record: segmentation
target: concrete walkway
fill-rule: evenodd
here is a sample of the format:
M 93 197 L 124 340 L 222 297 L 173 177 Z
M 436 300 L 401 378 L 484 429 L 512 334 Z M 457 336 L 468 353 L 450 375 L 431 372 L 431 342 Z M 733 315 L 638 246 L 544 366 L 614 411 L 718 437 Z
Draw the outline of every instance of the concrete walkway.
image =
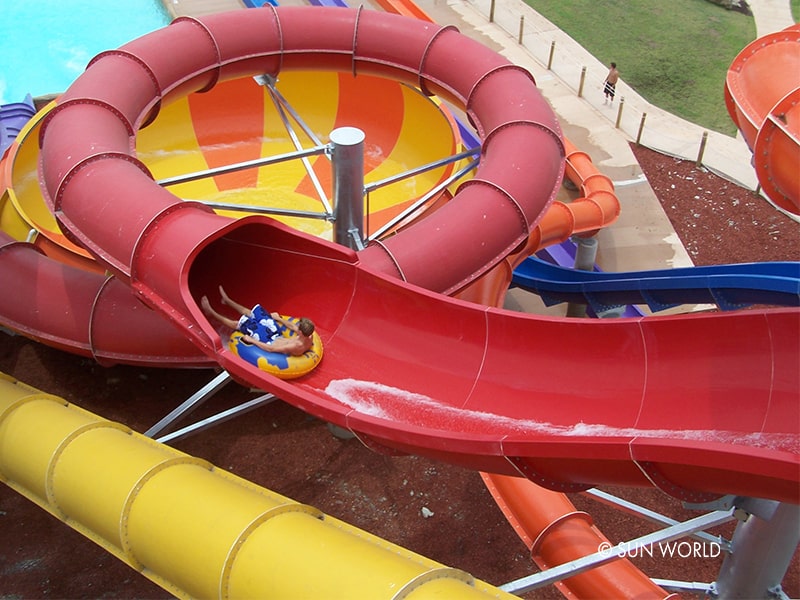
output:
M 637 139 L 643 115 L 647 114 L 640 143 L 663 153 L 694 161 L 698 156 L 705 129 L 651 105 L 621 80 L 617 87 L 619 100 L 624 99 L 622 110 L 617 100 L 612 107 L 603 103 L 602 85 L 608 69 L 565 33 L 520 0 L 495 0 L 494 21 L 489 23 L 491 0 L 416 0 L 438 23 L 455 25 L 462 33 L 479 40 L 515 63 L 528 69 L 557 114 L 567 137 L 590 156 L 601 171 L 612 179 L 622 206 L 622 212 L 617 222 L 597 235 L 600 248 L 597 262 L 604 270 L 618 271 L 689 266 L 693 264 L 674 231 L 657 198 L 646 181 L 630 148 L 630 142 Z M 742 138 L 709 132 L 702 160 L 705 167 L 742 186 L 755 190 L 758 183 L 751 162 L 752 154 Z M 782 29 L 793 23 L 788 0 L 753 0 L 751 3 L 759 36 Z M 585 71 L 582 96 L 578 94 L 584 67 Z M 550 56 L 554 44 L 552 63 Z
M 746 0 L 753 14 L 755 20 L 758 37 L 784 29 L 794 23 L 791 10 L 790 2 L 787 0 Z
M 181 16 L 193 16 L 197 17 L 218 12 L 225 12 L 233 10 L 247 8 L 241 0 L 162 0 L 163 5 L 173 18 Z
M 690 160 L 698 159 L 705 129 L 653 106 L 626 84 L 623 77 L 617 87 L 617 99 L 613 106 L 604 105 L 601 90 L 608 66 L 601 63 L 565 33 L 520 0 L 495 0 L 494 23 L 488 23 L 492 0 L 448 0 L 448 6 L 459 14 L 461 19 L 478 29 L 505 49 L 503 53 L 527 67 L 532 59 L 540 66 L 547 66 L 553 49 L 551 68 L 545 76 L 556 77 L 577 96 L 580 89 L 583 68 L 585 73 L 582 91 L 582 101 L 601 118 L 610 122 L 631 140 L 637 139 L 643 116 L 646 115 L 641 137 L 641 144 L 667 154 Z M 751 153 L 741 136 L 732 137 L 708 130 L 708 137 L 703 154 L 703 166 L 749 189 L 756 189 L 758 182 L 751 164 Z M 758 37 L 785 28 L 793 23 L 788 0 L 750 0 L 750 5 L 755 18 Z M 435 6 L 441 0 L 433 0 Z

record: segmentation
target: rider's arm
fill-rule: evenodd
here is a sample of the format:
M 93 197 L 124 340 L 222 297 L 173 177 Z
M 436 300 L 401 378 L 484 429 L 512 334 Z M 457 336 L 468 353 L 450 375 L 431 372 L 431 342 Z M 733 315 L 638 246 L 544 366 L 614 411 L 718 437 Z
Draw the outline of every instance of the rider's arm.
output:
M 281 324 L 287 328 L 294 332 L 298 331 L 297 325 L 288 319 L 284 319 L 281 315 L 276 312 L 272 312 L 270 316 L 275 321 Z
M 255 345 L 265 351 L 294 355 L 300 349 L 301 345 L 299 341 L 295 338 L 285 338 L 279 337 L 268 344 L 257 340 L 248 335 L 241 337 L 245 342 Z

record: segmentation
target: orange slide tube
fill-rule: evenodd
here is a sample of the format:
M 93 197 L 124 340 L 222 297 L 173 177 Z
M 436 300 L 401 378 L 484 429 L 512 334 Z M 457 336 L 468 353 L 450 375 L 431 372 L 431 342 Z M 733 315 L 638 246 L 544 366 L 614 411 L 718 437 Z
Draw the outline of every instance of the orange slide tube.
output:
M 800 23 L 761 37 L 744 48 L 729 67 L 725 84 L 725 98 L 727 110 L 753 153 L 753 162 L 759 183 L 767 197 L 777 206 L 795 215 L 800 215 L 800 102 L 800 88 L 797 75 L 800 71 Z
M 581 191 L 581 196 L 570 203 L 554 201 L 532 231 L 525 245 L 498 263 L 496 267 L 458 294 L 461 299 L 492 306 L 502 306 L 515 268 L 527 257 L 543 248 L 566 241 L 573 235 L 592 236 L 599 230 L 612 224 L 620 215 L 620 203 L 615 193 L 612 181 L 598 170 L 587 153 L 577 149 L 568 139 L 564 138 L 566 168 L 565 175 Z
M 538 567 L 543 570 L 575 560 L 598 551 L 600 544 L 609 540 L 593 525 L 590 514 L 577 510 L 564 494 L 544 489 L 524 478 L 482 473 L 484 482 L 508 521 L 531 552 L 531 557 Z M 556 583 L 556 587 L 568 598 L 599 598 L 674 599 L 680 596 L 667 593 L 653 582 L 627 559 L 622 558 Z

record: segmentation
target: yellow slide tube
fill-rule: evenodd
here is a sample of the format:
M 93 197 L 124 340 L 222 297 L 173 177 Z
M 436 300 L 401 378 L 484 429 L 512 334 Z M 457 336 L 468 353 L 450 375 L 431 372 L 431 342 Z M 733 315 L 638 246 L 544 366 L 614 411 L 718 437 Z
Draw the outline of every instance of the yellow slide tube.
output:
M 404 598 L 416 600 L 430 598 L 510 598 L 514 597 L 460 570 L 448 568 L 292 500 L 148 438 L 0 373 L 0 480 L 86 536 L 179 598 Z

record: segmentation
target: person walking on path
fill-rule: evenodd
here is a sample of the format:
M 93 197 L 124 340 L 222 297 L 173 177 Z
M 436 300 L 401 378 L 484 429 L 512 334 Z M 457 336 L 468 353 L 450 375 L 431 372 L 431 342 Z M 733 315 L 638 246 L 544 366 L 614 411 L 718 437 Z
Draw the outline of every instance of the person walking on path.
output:
M 604 93 L 604 105 L 608 102 L 612 104 L 615 94 L 615 90 L 619 77 L 619 73 L 615 62 L 611 62 L 609 71 L 605 80 L 603 89 Z

